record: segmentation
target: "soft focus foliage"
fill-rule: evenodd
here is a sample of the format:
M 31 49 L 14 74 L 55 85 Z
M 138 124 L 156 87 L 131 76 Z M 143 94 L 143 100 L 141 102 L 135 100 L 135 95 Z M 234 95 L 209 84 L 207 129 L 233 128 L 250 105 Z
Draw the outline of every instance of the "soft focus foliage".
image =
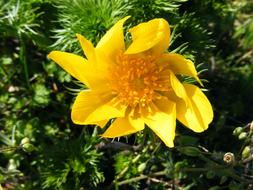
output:
M 1 0 L 0 5 L 0 132 L 0 189 L 107 189 L 195 189 L 228 189 L 232 190 L 252 189 L 252 136 L 253 90 L 253 39 L 252 2 L 248 0 L 170 0 L 139 1 L 121 0 L 25 0 Z M 191 133 L 178 123 L 175 149 L 169 149 L 162 144 L 160 140 L 147 129 L 135 135 L 109 141 L 98 137 L 97 128 L 76 126 L 70 120 L 70 106 L 81 86 L 54 63 L 47 59 L 46 55 L 53 49 L 69 51 L 82 55 L 74 33 L 80 33 L 96 44 L 103 34 L 118 20 L 129 14 L 134 18 L 126 23 L 126 29 L 139 23 L 158 17 L 166 18 L 172 27 L 171 45 L 169 51 L 178 52 L 193 60 L 199 68 L 200 76 L 210 82 L 204 82 L 206 93 L 214 108 L 215 112 L 214 121 L 208 130 L 202 134 Z M 224 156 L 228 152 L 234 153 Z

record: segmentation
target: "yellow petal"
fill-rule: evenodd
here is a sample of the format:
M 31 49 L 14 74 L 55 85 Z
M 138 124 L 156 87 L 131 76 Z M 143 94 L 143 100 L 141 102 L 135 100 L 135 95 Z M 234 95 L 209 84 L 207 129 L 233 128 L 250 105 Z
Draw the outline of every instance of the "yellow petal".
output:
M 184 84 L 185 89 L 187 93 L 189 101 L 189 105 L 187 106 L 181 101 L 177 101 L 177 119 L 186 126 L 191 129 L 195 132 L 201 132 L 207 129 L 213 118 L 213 112 L 212 107 L 209 101 L 202 91 L 197 87 L 193 85 L 189 84 Z
M 158 62 L 164 67 L 168 68 L 176 74 L 181 74 L 193 77 L 194 78 L 203 86 L 203 85 L 199 78 L 193 62 L 191 60 L 187 59 L 186 59 L 181 55 L 174 53 L 170 53 L 166 54 L 163 54 L 161 58 L 160 58 Z
M 185 89 L 183 85 L 171 71 L 170 73 L 170 80 L 171 86 L 174 91 L 177 97 L 178 96 L 180 98 L 182 98 L 185 102 L 187 105 L 188 101 L 187 95 Z
M 74 77 L 90 88 L 94 90 L 105 90 L 107 89 L 109 91 L 107 70 L 103 66 L 99 67 L 94 64 L 88 63 L 87 60 L 80 56 L 70 53 L 58 51 L 53 51 L 47 56 L 61 66 L 62 68 Z M 103 61 L 108 61 L 105 59 L 103 59 Z M 101 60 L 101 65 L 103 65 Z
M 70 53 L 58 51 L 52 51 L 48 56 L 48 58 L 52 59 L 54 61 L 58 64 L 67 72 L 75 78 L 87 85 L 89 85 L 86 76 L 87 73 L 90 72 L 88 68 L 87 60 L 80 56 Z
M 125 113 L 125 108 L 123 107 L 115 107 L 110 104 L 111 97 L 105 98 L 107 99 L 102 99 L 100 94 L 98 94 L 92 91 L 82 91 L 77 96 L 72 108 L 71 117 L 73 122 L 77 124 L 102 124 L 99 122 L 106 120 L 117 117 L 123 117 Z
M 142 52 L 149 50 L 156 55 L 158 55 L 162 53 L 169 47 L 170 35 L 170 29 L 169 25 L 167 21 L 161 18 L 159 19 L 154 19 L 144 23 L 142 23 L 134 27 L 129 30 L 132 36 L 132 40 L 133 40 L 132 44 L 130 45 L 125 53 L 128 54 L 134 54 Z
M 79 34 L 76 34 L 77 37 L 82 48 L 84 53 L 89 61 L 90 62 L 94 64 L 96 62 L 95 57 L 95 49 L 92 43 L 83 36 Z
M 131 16 L 128 16 L 120 20 L 108 31 L 106 33 L 98 43 L 96 47 L 97 50 L 104 52 L 106 52 L 109 57 L 115 57 L 116 54 L 121 51 L 122 53 L 125 49 L 124 37 L 123 30 L 123 26 L 124 22 Z
M 102 137 L 113 138 L 128 135 L 139 131 L 144 129 L 144 122 L 139 118 L 123 117 L 125 118 L 117 118 L 112 124 L 102 135 Z
M 93 44 L 83 36 L 79 34 L 76 34 L 78 39 L 85 54 L 87 58 L 91 68 L 94 68 L 92 69 L 97 71 L 92 73 L 92 74 L 96 73 L 96 75 L 106 75 L 108 72 L 108 66 L 113 64 L 111 62 L 111 61 L 105 54 L 106 51 L 107 53 L 107 49 L 105 52 L 96 50 L 93 46 Z
M 107 124 L 108 120 L 104 120 L 100 121 L 97 121 L 96 124 L 97 125 L 101 127 L 102 128 Z
M 176 123 L 176 104 L 173 102 L 168 100 L 162 99 L 154 102 L 154 103 L 157 107 L 159 111 L 157 111 L 153 114 L 144 117 L 144 121 L 148 126 L 148 127 L 152 129 L 161 140 L 169 147 L 174 147 L 174 143 Z

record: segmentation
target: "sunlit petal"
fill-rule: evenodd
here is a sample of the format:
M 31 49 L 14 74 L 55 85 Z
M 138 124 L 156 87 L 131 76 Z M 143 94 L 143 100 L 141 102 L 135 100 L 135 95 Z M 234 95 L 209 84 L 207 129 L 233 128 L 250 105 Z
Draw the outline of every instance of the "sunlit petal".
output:
M 100 51 L 106 52 L 106 54 L 110 57 L 116 58 L 115 57 L 115 56 L 119 51 L 123 52 L 125 49 L 124 37 L 123 30 L 123 26 L 124 22 L 131 16 L 128 16 L 120 20 L 108 31 L 106 33 L 99 42 L 96 47 L 97 50 Z
M 102 128 L 106 126 L 105 125 L 108 123 L 108 120 L 103 120 L 101 121 L 96 121 L 98 122 L 94 123 Z
M 58 51 L 53 51 L 47 56 L 61 66 L 64 70 L 83 83 L 89 86 L 87 78 L 85 77 L 88 71 L 89 72 L 90 72 L 88 67 L 87 60 L 80 56 L 70 53 Z
M 128 54 L 134 54 L 142 52 L 149 50 L 154 54 L 157 55 L 161 54 L 168 48 L 170 39 L 170 29 L 169 25 L 167 21 L 161 18 L 159 19 L 154 19 L 150 21 L 143 23 L 140 24 L 134 27 L 129 30 L 132 36 L 132 44 L 130 45 L 125 53 Z
M 100 124 L 101 121 L 108 120 L 112 118 L 119 117 L 123 117 L 125 113 L 125 107 L 115 107 L 110 104 L 110 98 L 108 98 L 102 99 L 99 94 L 96 93 L 92 91 L 83 91 L 78 94 L 78 95 L 73 105 L 71 115 L 72 121 L 77 124 Z
M 95 49 L 92 43 L 83 36 L 79 34 L 76 34 L 77 37 L 82 48 L 84 53 L 89 61 L 91 63 L 95 64 L 96 60 L 95 55 Z
M 112 124 L 102 135 L 102 137 L 113 138 L 128 135 L 139 131 L 144 129 L 144 122 L 139 118 L 124 117 L 125 118 L 117 118 Z
M 202 85 L 202 84 L 199 78 L 193 62 L 191 60 L 187 59 L 186 59 L 181 55 L 173 53 L 166 53 L 168 54 L 163 54 L 159 60 L 159 64 L 160 64 L 164 67 L 168 68 L 169 69 L 174 73 L 177 74 L 182 74 L 188 76 L 190 76 L 194 78 Z
M 185 89 L 187 93 L 190 104 L 187 107 L 182 101 L 178 101 L 177 104 L 177 119 L 186 126 L 191 129 L 195 132 L 201 132 L 207 129 L 213 118 L 213 112 L 212 107 L 209 101 L 202 91 L 197 87 L 193 85 L 188 84 L 184 84 Z
M 187 95 L 185 89 L 183 85 L 171 71 L 170 74 L 170 78 L 171 86 L 174 91 L 176 95 L 184 100 L 187 105 L 188 101 Z
M 96 73 L 96 78 L 100 78 L 98 76 L 102 77 L 108 74 L 108 66 L 113 64 L 111 60 L 107 57 L 103 51 L 96 51 L 91 42 L 81 35 L 77 33 L 77 37 L 86 56 L 88 60 L 89 64 L 89 66 L 92 71 L 90 71 L 89 75 L 94 75 L 94 73 Z
M 161 140 L 169 147 L 174 147 L 174 143 L 176 123 L 176 105 L 174 102 L 164 99 L 160 100 L 158 100 L 154 102 L 158 109 L 157 111 L 150 115 L 148 115 L 144 117 L 144 121 L 148 126 L 148 127 L 152 129 Z

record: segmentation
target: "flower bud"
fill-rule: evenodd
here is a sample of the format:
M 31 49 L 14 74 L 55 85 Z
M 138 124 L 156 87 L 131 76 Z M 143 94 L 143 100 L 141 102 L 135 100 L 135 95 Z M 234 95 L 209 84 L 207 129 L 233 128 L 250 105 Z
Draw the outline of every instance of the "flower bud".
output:
M 23 144 L 22 147 L 23 150 L 28 153 L 33 151 L 35 149 L 33 145 L 29 143 L 25 143 L 27 144 Z
M 17 168 L 17 164 L 15 160 L 14 159 L 10 159 L 8 165 L 8 170 L 16 170 Z
M 228 152 L 224 154 L 223 159 L 224 162 L 230 165 L 233 165 L 235 162 L 235 158 L 233 153 L 229 152 Z
M 26 137 L 22 139 L 20 145 L 23 146 L 25 144 L 30 143 L 30 139 L 27 137 Z
M 237 136 L 241 134 L 243 130 L 243 128 L 241 127 L 236 127 L 233 132 L 233 135 Z
M 141 163 L 138 167 L 137 169 L 139 173 L 140 171 L 140 173 L 144 171 L 146 167 L 146 163 Z
M 184 154 L 188 156 L 194 156 L 192 157 L 199 156 L 201 152 L 200 151 L 199 149 L 195 147 L 187 146 L 188 147 L 183 147 L 179 148 L 179 151 Z
M 253 120 L 250 125 L 250 131 L 253 132 Z
M 20 145 L 25 152 L 32 152 L 34 150 L 34 146 L 30 143 L 30 139 L 27 137 L 26 137 L 22 139 Z
M 247 138 L 247 133 L 246 132 L 242 132 L 238 137 L 239 140 L 242 140 Z
M 244 159 L 250 156 L 250 146 L 247 146 L 243 149 L 242 154 L 242 158 Z

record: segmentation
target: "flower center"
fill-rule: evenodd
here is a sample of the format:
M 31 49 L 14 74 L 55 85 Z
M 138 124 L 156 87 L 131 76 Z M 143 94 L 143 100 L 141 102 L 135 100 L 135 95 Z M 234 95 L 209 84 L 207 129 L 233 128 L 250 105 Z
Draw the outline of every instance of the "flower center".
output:
M 121 52 L 117 57 L 116 62 L 116 66 L 112 67 L 111 78 L 111 84 L 113 91 L 117 96 L 119 102 L 134 108 L 138 105 L 142 107 L 148 106 L 154 99 L 158 99 L 161 95 L 159 95 L 159 91 L 167 91 L 169 88 L 169 74 L 167 77 L 164 73 L 164 70 L 160 68 L 156 65 L 154 57 L 148 55 L 143 57 L 134 55 L 125 55 Z

